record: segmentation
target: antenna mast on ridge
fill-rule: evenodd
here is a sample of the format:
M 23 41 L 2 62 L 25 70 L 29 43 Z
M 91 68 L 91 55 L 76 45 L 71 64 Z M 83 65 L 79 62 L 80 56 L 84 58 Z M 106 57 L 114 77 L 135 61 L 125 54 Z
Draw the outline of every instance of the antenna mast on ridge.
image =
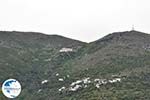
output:
M 134 31 L 135 29 L 134 30 L 134 25 L 132 25 L 132 30 L 130 31 Z

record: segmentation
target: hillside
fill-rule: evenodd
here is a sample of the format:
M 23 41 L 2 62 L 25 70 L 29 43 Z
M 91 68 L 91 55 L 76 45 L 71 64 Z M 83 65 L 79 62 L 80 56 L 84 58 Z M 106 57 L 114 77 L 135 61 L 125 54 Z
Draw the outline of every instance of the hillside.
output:
M 21 82 L 23 90 L 20 96 L 15 100 L 149 100 L 150 98 L 150 39 L 150 35 L 142 32 L 134 31 L 116 32 L 108 35 L 96 41 L 90 43 L 86 43 L 66 38 L 61 36 L 53 35 L 47 35 L 40 33 L 28 32 L 30 33 L 22 32 L 4 32 L 0 31 L 0 78 L 1 82 L 9 78 L 13 78 L 17 79 Z M 0 100 L 7 100 L 5 97 L 0 94 Z

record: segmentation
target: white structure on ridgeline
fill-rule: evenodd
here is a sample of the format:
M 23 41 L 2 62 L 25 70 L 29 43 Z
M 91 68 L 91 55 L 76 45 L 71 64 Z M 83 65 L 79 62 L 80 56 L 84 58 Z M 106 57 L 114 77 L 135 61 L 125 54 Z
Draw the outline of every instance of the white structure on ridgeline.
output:
M 73 49 L 71 48 L 63 48 L 58 51 L 60 52 L 73 52 Z

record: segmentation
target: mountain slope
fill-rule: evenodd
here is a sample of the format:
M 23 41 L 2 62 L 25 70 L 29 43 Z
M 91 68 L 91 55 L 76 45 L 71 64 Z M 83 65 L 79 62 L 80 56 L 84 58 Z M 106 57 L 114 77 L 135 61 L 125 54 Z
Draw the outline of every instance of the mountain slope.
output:
M 72 57 L 76 56 L 75 54 L 77 50 L 87 43 L 85 43 L 67 38 L 61 36 L 55 35 L 47 35 L 39 33 L 27 32 L 13 32 L 1 31 L 0 34 L 0 70 L 0 77 L 1 83 L 5 80 L 9 78 L 15 78 L 22 82 L 23 91 L 22 95 L 26 95 L 24 96 L 22 97 L 28 97 L 27 95 L 34 94 L 34 92 L 39 90 L 37 89 L 41 87 L 41 81 L 42 81 L 46 78 L 51 78 L 53 73 L 59 67 L 61 62 L 69 59 L 68 56 L 64 57 L 63 54 L 60 54 L 60 50 L 63 48 L 69 48 L 73 49 L 72 56 Z
M 62 36 L 54 35 L 48 35 L 40 33 L 30 32 L 18 32 L 14 31 L 10 32 L 6 31 L 1 31 L 0 34 L 1 38 L 0 36 L 1 42 L 0 41 L 1 45 L 1 46 L 16 47 L 18 46 L 18 48 L 22 46 L 31 47 L 35 46 L 35 48 L 40 48 L 40 47 L 42 48 L 47 47 L 52 48 L 50 47 L 54 48 L 69 47 L 73 46 L 77 46 L 79 45 L 80 47 L 80 44 L 85 44 L 82 42 L 78 41 L 67 38 Z
M 117 59 L 123 59 L 125 58 L 132 59 L 132 56 L 133 57 L 146 56 L 149 54 L 150 48 L 150 35 L 143 33 L 135 31 L 129 31 L 131 32 L 126 31 L 128 32 L 123 32 L 110 34 L 101 39 L 96 41 L 89 44 L 82 50 L 83 52 L 82 56 L 73 61 L 73 63 L 74 63 L 77 68 L 81 68 L 79 69 L 80 71 L 82 67 L 81 67 L 82 65 L 84 69 L 93 67 L 97 65 L 100 65 L 105 64 L 110 65 L 108 64 L 112 62 L 111 61 L 116 59 L 118 57 Z M 78 67 L 78 63 L 80 67 Z M 130 57 L 131 57 L 131 58 L 127 58 Z M 85 66 L 87 67 L 84 67 Z
M 16 100 L 100 100 L 138 100 L 149 100 L 150 98 L 150 61 L 150 35 L 141 32 L 135 31 L 127 31 L 125 32 L 116 32 L 108 35 L 103 38 L 88 44 L 59 36 L 55 35 L 46 35 L 39 33 L 5 32 L 0 32 L 0 69 L 0 78 L 1 82 L 9 78 L 13 78 L 17 79 L 21 82 L 23 90 L 21 94 Z M 3 98 L 2 100 L 7 100 L 4 96 L 0 95 L 0 99 Z M 69 51 L 63 51 L 64 49 Z
M 84 48 L 83 49 L 81 55 L 68 63 L 66 63 L 64 69 L 62 69 L 62 72 L 65 71 L 65 73 L 71 74 L 73 73 L 75 79 L 80 79 L 85 77 L 89 77 L 93 79 L 93 80 L 98 78 L 103 79 L 112 79 L 114 76 L 122 79 L 122 83 L 114 85 L 116 84 L 106 86 L 102 86 L 101 89 L 96 89 L 92 87 L 89 87 L 89 90 L 84 91 L 81 90 L 79 94 L 78 93 L 73 95 L 74 98 L 79 98 L 77 99 L 83 98 L 83 100 L 90 100 L 94 99 L 95 100 L 99 100 L 99 98 L 109 100 L 107 99 L 114 100 L 128 100 L 126 99 L 132 100 L 134 99 L 139 100 L 143 99 L 146 100 L 150 99 L 148 91 L 149 93 L 150 89 L 149 86 L 150 76 L 149 78 L 150 72 L 150 61 L 149 63 L 150 55 L 150 35 L 141 32 L 135 31 L 127 31 L 125 32 L 119 32 L 111 34 L 110 34 L 99 40 L 93 42 L 89 44 Z M 73 66 L 70 69 L 69 66 Z

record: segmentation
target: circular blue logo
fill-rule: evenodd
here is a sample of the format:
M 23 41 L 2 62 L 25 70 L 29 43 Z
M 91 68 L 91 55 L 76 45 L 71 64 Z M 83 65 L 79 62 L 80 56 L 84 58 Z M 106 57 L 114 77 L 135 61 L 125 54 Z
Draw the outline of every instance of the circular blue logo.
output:
M 18 95 L 19 97 L 19 95 L 21 92 L 21 86 L 19 82 L 15 79 L 9 79 L 5 81 L 2 85 L 2 91 L 5 96 L 9 98 L 16 98 Z

